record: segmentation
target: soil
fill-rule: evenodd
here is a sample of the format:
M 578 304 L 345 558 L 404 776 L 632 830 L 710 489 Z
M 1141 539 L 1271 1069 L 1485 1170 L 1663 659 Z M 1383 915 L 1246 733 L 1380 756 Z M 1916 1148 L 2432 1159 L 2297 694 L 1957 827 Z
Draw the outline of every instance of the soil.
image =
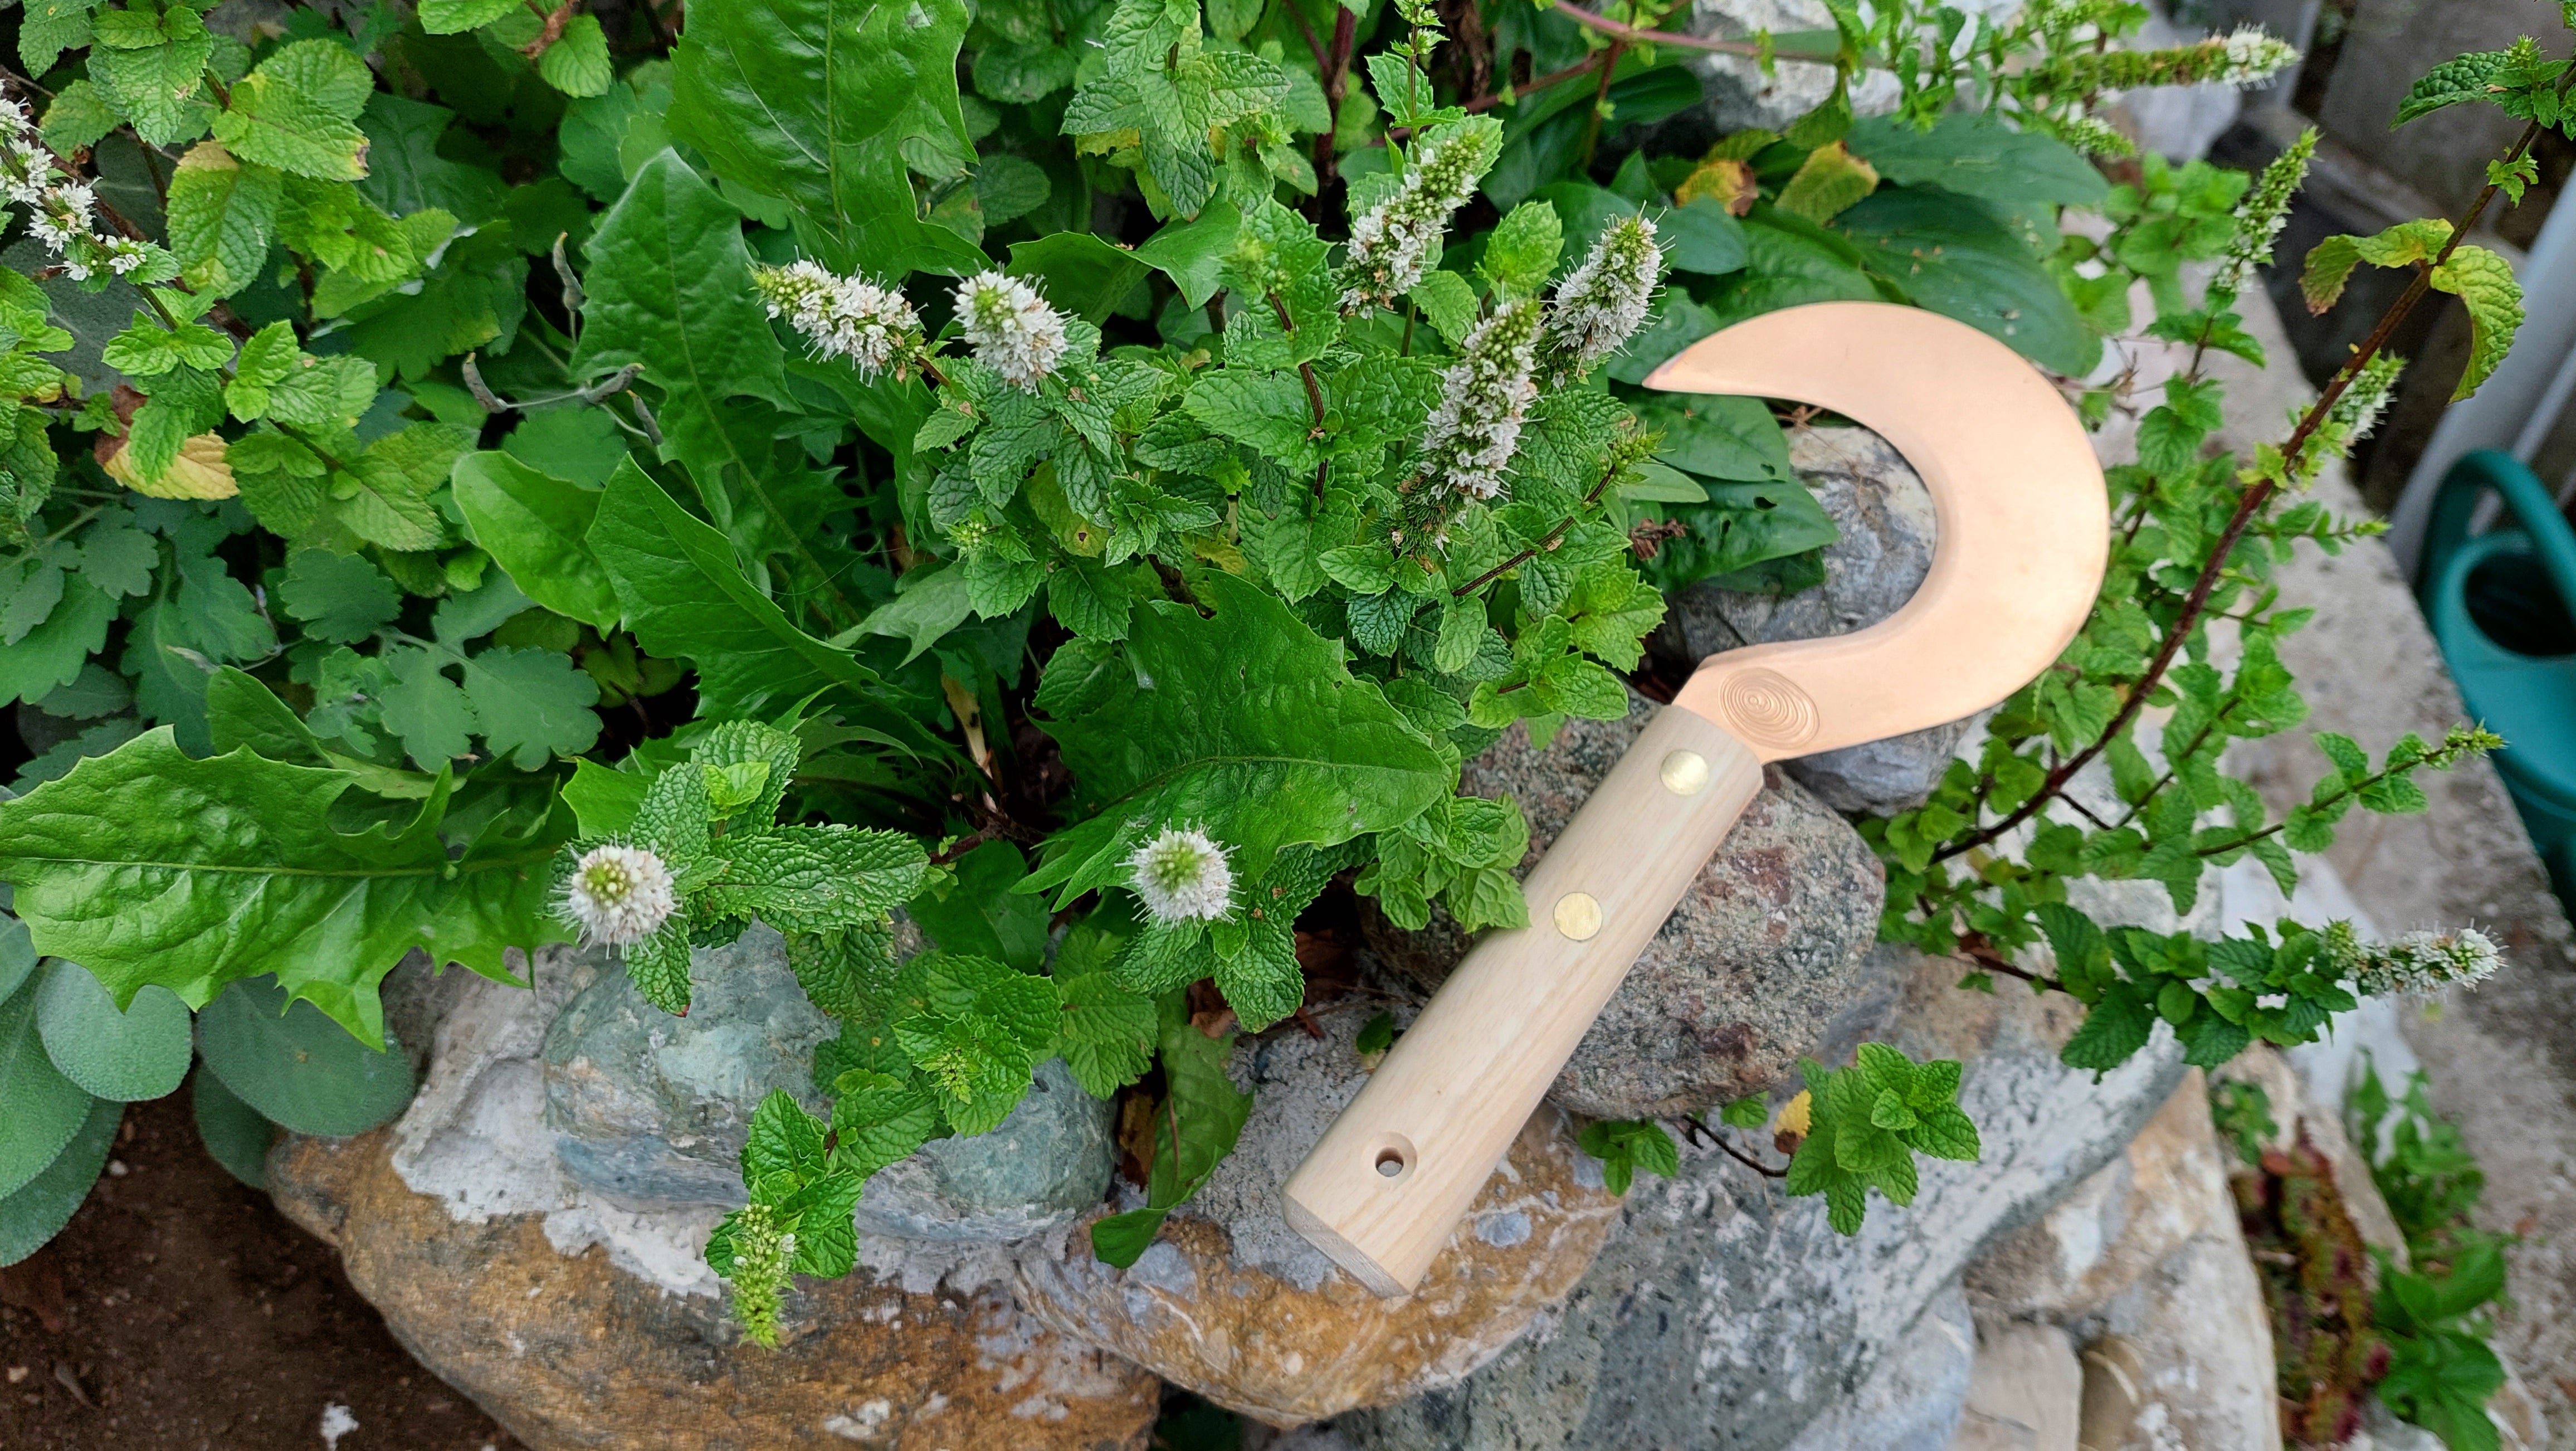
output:
M 410 1358 L 345 1279 L 335 1253 L 279 1215 L 265 1195 L 240 1185 L 202 1149 L 184 1092 L 128 1109 L 109 1170 L 62 1235 L 25 1262 L 0 1272 L 0 1446 L 17 1451 L 256 1451 L 323 1446 L 326 1407 L 341 1406 L 356 1425 L 336 1440 L 335 1451 L 524 1451 L 520 1442 Z

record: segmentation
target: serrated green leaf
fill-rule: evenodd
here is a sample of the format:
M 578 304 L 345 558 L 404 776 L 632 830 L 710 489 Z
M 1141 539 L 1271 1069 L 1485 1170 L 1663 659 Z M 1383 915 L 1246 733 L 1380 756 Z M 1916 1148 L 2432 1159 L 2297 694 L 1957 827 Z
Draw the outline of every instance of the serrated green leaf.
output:
M 366 558 L 355 555 L 341 555 L 318 549 L 300 550 L 289 558 L 286 576 L 276 588 L 276 598 L 286 614 L 304 623 L 307 636 L 318 639 L 354 643 L 371 637 L 401 612 L 401 593 Z
M 1071 1073 L 1088 1094 L 1105 1099 L 1142 1076 L 1149 1066 L 1157 1032 L 1157 1016 L 1151 999 L 1121 988 L 1107 972 L 1095 972 L 1059 980 L 1065 1006 L 1060 1050 Z
M 347 117 L 339 115 L 321 101 L 264 68 L 233 86 L 226 107 L 212 117 L 213 132 L 234 157 L 320 180 L 354 181 L 365 176 L 366 135 Z
M 524 0 L 423 0 L 417 10 L 424 31 L 433 35 L 453 34 L 473 30 L 524 9 Z
M 538 74 L 547 84 L 569 96 L 583 97 L 603 95 L 614 81 L 614 71 L 603 26 L 595 15 L 580 12 L 567 21 L 558 39 L 543 52 L 538 61 Z
M 465 661 L 462 686 L 490 756 L 529 771 L 541 769 L 551 757 L 571 758 L 590 748 L 600 735 L 600 719 L 593 709 L 600 697 L 598 682 L 565 655 L 547 649 L 492 647 Z
M 2490 89 L 2491 78 L 2509 57 L 2510 51 L 2497 51 L 2464 54 L 2442 63 L 2419 79 L 2401 100 L 2391 123 L 2392 130 L 2420 117 L 2452 105 L 2493 99 Z
M 1331 646 L 1258 587 L 1219 573 L 1208 580 L 1216 618 L 1158 601 L 1137 612 L 1125 650 L 1138 684 L 1047 724 L 1096 811 L 1089 819 L 1052 837 L 1029 888 L 1059 888 L 1061 901 L 1097 887 L 1124 884 L 1130 833 L 1190 820 L 1242 853 L 1237 870 L 1259 872 L 1276 849 L 1295 842 L 1330 845 L 1407 820 L 1448 790 L 1448 767 L 1373 685 L 1353 678 Z
M 585 275 L 584 327 L 572 364 L 576 376 L 598 377 L 635 364 L 654 382 L 685 394 L 700 409 L 731 395 L 746 394 L 793 408 L 784 380 L 783 354 L 754 290 L 737 210 L 670 150 L 646 161 L 588 243 L 596 261 Z M 720 8 L 700 10 L 691 31 L 713 24 Z
M 724 876 L 709 888 L 710 900 L 723 912 L 755 915 L 789 930 L 814 931 L 872 924 L 919 891 L 927 868 L 927 854 L 916 840 L 898 833 L 841 826 L 783 826 L 737 841 L 728 836 L 723 851 L 730 864 Z
M 2479 246 L 2463 245 L 2455 249 L 2447 261 L 2429 273 L 2432 287 L 2459 296 L 2472 324 L 2472 347 L 2469 361 L 2450 401 L 2468 398 L 2490 376 L 2509 351 L 2524 315 L 2520 285 L 2511 267 L 2500 255 Z

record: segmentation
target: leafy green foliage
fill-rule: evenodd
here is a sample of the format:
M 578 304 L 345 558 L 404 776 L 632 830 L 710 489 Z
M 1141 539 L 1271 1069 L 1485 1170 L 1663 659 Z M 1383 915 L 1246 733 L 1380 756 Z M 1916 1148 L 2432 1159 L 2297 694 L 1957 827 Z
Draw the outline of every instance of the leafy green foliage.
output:
M 1615 1121 L 1599 1120 L 1585 1124 L 1577 1133 L 1578 1148 L 1602 1163 L 1605 1184 L 1613 1195 L 1625 1196 L 1639 1170 L 1670 1177 L 1680 1172 L 1679 1148 L 1668 1132 L 1654 1120 Z
M 199 1035 L 205 1066 L 230 1093 L 268 1119 L 299 1133 L 337 1137 L 360 1133 L 389 1121 L 409 1103 L 415 1086 L 408 1058 L 388 1036 L 381 1048 L 364 1045 L 305 1001 L 291 1000 L 273 982 L 244 978 L 225 990 L 200 1014 Z
M 1806 1061 L 1801 1070 L 1812 1098 L 1810 1130 L 1792 1157 L 1785 1186 L 1792 1196 L 1823 1194 L 1832 1227 L 1840 1234 L 1856 1234 L 1866 1212 L 1866 1193 L 1873 1188 L 1899 1207 L 1911 1204 L 1919 1185 L 1915 1155 L 1974 1162 L 1981 1152 L 1977 1129 L 1956 1103 L 1962 1068 L 1953 1060 L 1916 1064 L 1894 1048 L 1863 1043 L 1852 1066 L 1836 1072 Z
M 177 1089 L 192 1060 L 192 1023 L 188 1007 L 166 988 L 146 985 L 121 1011 L 97 978 L 75 964 L 56 959 L 36 992 L 36 1022 L 47 1053 L 64 1076 L 96 1098 L 125 1102 L 158 1098 Z

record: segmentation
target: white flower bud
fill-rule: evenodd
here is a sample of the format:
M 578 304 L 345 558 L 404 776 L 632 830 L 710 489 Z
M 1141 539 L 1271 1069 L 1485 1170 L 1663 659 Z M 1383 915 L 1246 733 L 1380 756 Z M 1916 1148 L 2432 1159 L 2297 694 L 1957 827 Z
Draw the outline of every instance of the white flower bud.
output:
M 1542 311 L 1534 298 L 1507 303 L 1474 329 L 1463 342 L 1460 357 L 1443 372 L 1441 400 L 1427 420 L 1419 457 L 1434 500 L 1460 495 L 1486 500 L 1498 497 L 1529 405 L 1539 393 L 1533 378 Z
M 1353 224 L 1348 245 L 1348 267 L 1356 280 L 1340 301 L 1346 312 L 1371 306 L 1389 307 L 1419 282 L 1439 255 L 1441 241 L 1453 214 L 1466 203 L 1492 159 L 1496 132 L 1489 127 L 1470 126 L 1427 133 L 1416 147 L 1398 189 L 1366 210 Z
M 957 313 L 964 335 L 975 351 L 975 357 L 1015 387 L 1034 392 L 1038 381 L 1052 373 L 1069 347 L 1064 319 L 1028 285 L 999 271 L 986 271 L 959 285 L 956 294 Z
M 809 341 L 818 356 L 848 358 L 862 377 L 871 380 L 900 364 L 921 346 L 921 322 L 914 308 L 899 293 L 859 278 L 839 276 L 806 259 L 781 267 L 755 266 L 754 280 L 771 318 L 784 317 Z
M 1664 263 L 1653 222 L 1641 215 L 1620 218 L 1605 229 L 1581 264 L 1560 283 L 1546 320 L 1541 348 L 1549 387 L 1560 386 L 1576 379 L 1623 346 L 1644 322 Z
M 594 848 L 582 857 L 565 880 L 560 897 L 561 914 L 579 928 L 584 945 L 626 947 L 647 938 L 669 918 L 678 905 L 673 880 L 664 862 L 649 849 L 610 843 Z
M 1213 920 L 1224 916 L 1230 904 L 1232 877 L 1226 851 L 1200 829 L 1168 827 L 1151 841 L 1140 847 L 1128 858 L 1135 890 L 1150 914 L 1159 921 Z
M 2472 985 L 2492 975 L 2502 963 L 2498 946 L 2483 933 L 2471 928 L 2445 935 L 2426 931 L 2410 932 L 2387 944 L 2363 944 L 2348 922 L 2334 922 L 2325 931 L 2325 951 L 2329 962 L 2364 994 L 2427 997 L 2449 984 Z

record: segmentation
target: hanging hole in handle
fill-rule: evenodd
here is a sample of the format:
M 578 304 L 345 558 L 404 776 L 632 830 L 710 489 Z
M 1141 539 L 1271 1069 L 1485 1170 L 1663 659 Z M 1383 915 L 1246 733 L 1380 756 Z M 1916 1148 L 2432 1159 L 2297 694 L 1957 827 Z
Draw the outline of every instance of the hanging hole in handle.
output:
M 1399 1135 L 1387 1135 L 1373 1152 L 1372 1163 L 1377 1175 L 1386 1180 L 1399 1180 L 1407 1174 L 1415 1162 L 1416 1152 L 1410 1141 Z

